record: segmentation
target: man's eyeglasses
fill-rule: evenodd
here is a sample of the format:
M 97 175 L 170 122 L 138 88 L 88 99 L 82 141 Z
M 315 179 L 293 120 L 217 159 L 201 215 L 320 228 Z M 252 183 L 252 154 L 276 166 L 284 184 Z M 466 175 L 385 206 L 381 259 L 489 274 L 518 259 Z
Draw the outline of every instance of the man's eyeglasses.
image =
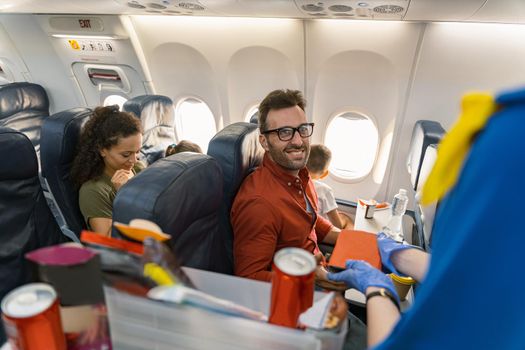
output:
M 282 141 L 288 141 L 294 138 L 296 130 L 302 138 L 306 138 L 311 136 L 313 132 L 314 123 L 306 123 L 302 124 L 295 128 L 287 126 L 285 127 L 269 130 L 263 131 L 262 134 L 268 134 L 273 132 L 277 133 L 278 138 Z

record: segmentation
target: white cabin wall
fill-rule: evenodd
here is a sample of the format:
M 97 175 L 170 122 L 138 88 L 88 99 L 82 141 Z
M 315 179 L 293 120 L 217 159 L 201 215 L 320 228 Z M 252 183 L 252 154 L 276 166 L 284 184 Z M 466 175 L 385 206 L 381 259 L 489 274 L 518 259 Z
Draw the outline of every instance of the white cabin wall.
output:
M 35 16 L 31 15 L 0 15 L 0 23 L 2 24 L 11 40 L 11 44 L 17 48 L 12 52 L 15 57 L 13 60 L 21 71 L 16 73 L 17 78 L 25 77 L 24 80 L 42 85 L 45 89 L 48 95 L 50 102 L 50 113 L 57 112 L 69 108 L 80 106 L 83 102 L 76 87 L 74 82 L 71 78 L 71 72 L 62 65 L 60 57 L 54 50 L 49 37 L 40 27 Z M 8 44 L 2 42 L 2 46 Z M 20 58 L 15 58 L 19 55 Z
M 207 103 L 216 119 L 218 127 L 243 120 L 248 108 L 259 102 L 271 90 L 281 88 L 304 89 L 304 42 L 302 21 L 290 19 L 185 17 L 132 16 L 131 20 L 144 52 L 145 59 L 150 70 L 153 84 L 157 93 L 169 96 L 176 102 L 181 98 L 188 96 L 195 96 Z
M 306 38 L 307 96 L 311 114 L 316 125 L 312 143 L 323 143 L 325 130 L 330 120 L 338 114 L 346 110 L 358 111 L 370 117 L 378 127 L 380 144 L 376 164 L 368 176 L 358 182 L 342 181 L 330 175 L 325 181 L 332 186 L 338 198 L 355 201 L 358 197 L 384 199 L 386 191 L 387 178 L 385 177 L 386 165 L 391 155 L 391 150 L 397 139 L 398 130 L 402 124 L 412 69 L 418 45 L 424 24 L 393 22 L 352 21 L 330 20 L 317 20 L 307 22 Z
M 522 41 L 525 36 L 525 25 L 465 23 L 431 23 L 427 26 L 422 44 L 413 85 L 411 89 L 403 125 L 398 136 L 401 141 L 398 148 L 395 152 L 396 156 L 390 170 L 391 176 L 387 198 L 392 198 L 399 188 L 410 188 L 409 178 L 406 167 L 407 154 L 413 125 L 417 120 L 426 119 L 438 121 L 448 130 L 459 115 L 461 97 L 466 91 L 481 90 L 497 93 L 503 89 L 507 89 L 525 84 L 525 46 Z

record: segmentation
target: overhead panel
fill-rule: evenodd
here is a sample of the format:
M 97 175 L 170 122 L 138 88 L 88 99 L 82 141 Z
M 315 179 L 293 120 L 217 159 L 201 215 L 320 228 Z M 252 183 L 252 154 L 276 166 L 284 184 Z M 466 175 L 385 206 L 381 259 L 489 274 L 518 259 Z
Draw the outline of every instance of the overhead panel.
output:
M 301 17 L 302 13 L 297 8 L 292 0 L 201 0 L 201 3 L 211 10 L 222 15 L 231 16 L 267 17 L 284 18 L 296 18 Z
M 318 18 L 378 19 L 387 20 L 402 20 L 408 8 L 410 0 L 327 0 L 323 1 L 307 0 L 295 0 L 296 5 L 301 12 L 303 17 Z
M 472 17 L 468 18 L 469 21 L 478 22 L 516 23 L 525 23 L 525 1 L 521 0 L 488 0 Z
M 408 10 L 404 18 L 405 20 L 426 21 L 463 21 L 469 18 L 477 12 L 487 0 L 411 0 Z

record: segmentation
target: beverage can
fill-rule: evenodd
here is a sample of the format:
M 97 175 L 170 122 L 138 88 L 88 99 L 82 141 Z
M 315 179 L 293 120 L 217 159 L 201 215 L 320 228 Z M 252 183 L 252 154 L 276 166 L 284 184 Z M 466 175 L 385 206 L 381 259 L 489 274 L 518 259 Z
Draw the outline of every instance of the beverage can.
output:
M 16 288 L 5 296 L 1 303 L 2 316 L 7 336 L 13 348 L 19 350 L 66 350 L 66 342 L 62 327 L 60 315 L 58 299 L 55 291 L 50 285 L 42 283 L 32 283 Z
M 307 251 L 299 248 L 285 248 L 277 252 L 274 258 L 273 265 L 273 271 L 269 323 L 293 328 L 297 327 L 299 315 L 312 306 L 313 302 L 315 270 L 317 264 L 313 255 Z

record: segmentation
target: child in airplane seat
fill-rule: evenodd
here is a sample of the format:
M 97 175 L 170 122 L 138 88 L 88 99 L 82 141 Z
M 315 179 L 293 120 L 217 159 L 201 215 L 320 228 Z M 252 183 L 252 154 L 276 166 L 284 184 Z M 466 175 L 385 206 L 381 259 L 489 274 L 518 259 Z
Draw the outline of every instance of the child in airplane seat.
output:
M 78 146 L 78 152 L 72 165 L 71 176 L 72 180 L 79 189 L 79 206 L 88 228 L 93 231 L 108 236 L 111 232 L 113 203 L 117 191 L 137 173 L 143 169 L 144 165 L 137 160 L 142 144 L 142 131 L 140 120 L 130 113 L 119 111 L 118 106 L 109 106 L 107 107 L 97 107 L 82 129 Z
M 168 146 L 165 152 L 165 157 L 167 157 L 174 154 L 184 152 L 188 152 L 203 153 L 202 150 L 199 145 L 190 141 L 186 140 L 181 140 L 180 142 L 176 144 L 172 144 Z
M 341 229 L 353 229 L 353 222 L 348 216 L 338 211 L 338 208 L 332 188 L 320 180 L 324 178 L 328 175 L 328 169 L 332 155 L 330 149 L 321 144 L 311 145 L 310 154 L 306 166 L 313 181 L 318 198 L 318 214 L 329 220 L 332 224 Z

